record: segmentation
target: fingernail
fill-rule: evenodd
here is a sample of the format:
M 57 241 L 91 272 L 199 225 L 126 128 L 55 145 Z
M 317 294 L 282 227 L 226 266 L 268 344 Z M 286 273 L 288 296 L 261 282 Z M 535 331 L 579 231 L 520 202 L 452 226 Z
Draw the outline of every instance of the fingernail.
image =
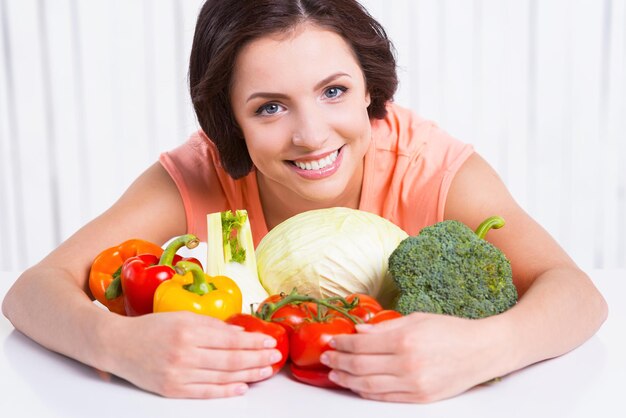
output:
M 337 374 L 333 371 L 330 371 L 328 375 L 329 380 L 336 382 L 338 378 Z
M 327 354 L 325 353 L 323 354 L 322 354 L 320 358 L 320 362 L 325 365 L 328 365 L 329 361 L 329 358 Z
M 265 367 L 259 371 L 259 375 L 264 378 L 270 376 L 273 372 L 273 371 L 272 367 Z
M 332 348 L 336 348 L 336 343 L 334 339 L 331 339 L 328 344 L 330 344 L 328 345 Z
M 242 395 L 247 392 L 248 388 L 248 386 L 246 385 L 239 385 L 235 387 L 235 393 L 238 395 Z
M 264 347 L 268 348 L 272 348 L 276 346 L 276 340 L 274 339 L 265 339 L 263 343 Z
M 270 358 L 270 362 L 273 364 L 279 362 L 282 358 L 282 356 L 280 352 L 275 352 L 271 354 Z
M 357 331 L 362 332 L 362 331 L 366 331 L 370 330 L 373 326 L 374 325 L 368 324 L 357 324 L 356 327 Z

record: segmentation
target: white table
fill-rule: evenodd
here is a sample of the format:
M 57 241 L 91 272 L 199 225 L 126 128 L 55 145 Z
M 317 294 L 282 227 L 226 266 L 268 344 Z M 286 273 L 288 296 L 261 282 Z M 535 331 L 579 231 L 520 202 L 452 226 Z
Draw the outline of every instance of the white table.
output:
M 400 404 L 377 402 L 362 399 L 348 391 L 329 390 L 305 385 L 291 380 L 286 372 L 263 382 L 255 384 L 245 396 L 219 400 L 186 400 L 168 399 L 143 391 L 120 379 L 101 376 L 96 370 L 43 348 L 15 330 L 5 317 L 0 316 L 0 416 L 5 417 L 168 417 L 317 417 L 336 417 L 340 414 L 357 417 L 508 417 L 626 417 L 626 270 L 592 271 L 591 275 L 609 303 L 610 311 L 608 320 L 592 339 L 566 355 L 534 365 L 505 377 L 498 383 L 475 388 L 454 398 L 427 405 Z M 0 299 L 4 295 L 18 274 L 6 272 L 0 274 Z

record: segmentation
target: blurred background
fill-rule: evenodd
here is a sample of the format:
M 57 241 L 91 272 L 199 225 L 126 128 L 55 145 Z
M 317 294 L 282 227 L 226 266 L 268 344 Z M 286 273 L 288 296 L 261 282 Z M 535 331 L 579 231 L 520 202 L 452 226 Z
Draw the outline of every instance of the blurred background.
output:
M 395 101 L 431 119 L 460 140 L 470 143 L 494 166 L 519 203 L 554 236 L 582 268 L 626 268 L 626 0 L 367 0 L 361 2 L 384 26 L 396 46 L 401 84 Z M 195 19 L 203 0 L 0 0 L 0 270 L 21 270 L 36 262 L 80 227 L 110 206 L 140 173 L 158 158 L 159 153 L 182 143 L 198 126 L 189 101 L 186 76 Z

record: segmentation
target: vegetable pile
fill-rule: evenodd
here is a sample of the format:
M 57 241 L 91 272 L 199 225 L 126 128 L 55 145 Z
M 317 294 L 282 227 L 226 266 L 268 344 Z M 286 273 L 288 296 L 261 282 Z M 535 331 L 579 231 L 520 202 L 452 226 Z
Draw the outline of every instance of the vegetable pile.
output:
M 330 208 L 301 213 L 281 223 L 264 237 L 255 252 L 249 220 L 245 210 L 218 212 L 207 215 L 208 235 L 206 273 L 196 258 L 183 258 L 175 253 L 183 247 L 193 248 L 198 245 L 198 238 L 189 234 L 174 238 L 164 250 L 158 245 L 139 239 L 133 239 L 105 250 L 93 260 L 89 278 L 89 287 L 94 297 L 111 311 L 121 315 L 134 316 L 158 312 L 186 310 L 214 317 L 239 326 L 250 332 L 261 332 L 274 338 L 283 356 L 281 361 L 273 366 L 275 375 L 289 360 L 292 377 L 302 382 L 323 387 L 337 387 L 328 377 L 329 369 L 320 362 L 321 353 L 332 349 L 328 344 L 334 335 L 355 333 L 355 324 L 387 321 L 417 311 L 452 315 L 469 318 L 480 318 L 500 313 L 514 305 L 517 300 L 510 264 L 502 252 L 483 238 L 490 229 L 503 227 L 504 221 L 499 217 L 488 218 L 475 232 L 458 221 L 445 221 L 425 228 L 416 236 L 410 237 L 396 225 L 374 214 L 346 208 Z
M 400 295 L 395 304 L 395 309 L 406 315 L 415 311 L 436 313 L 476 319 L 494 315 L 505 311 L 516 303 L 518 295 L 513 283 L 510 262 L 500 250 L 483 238 L 490 229 L 504 227 L 504 219 L 494 216 L 484 221 L 475 232 L 461 222 L 449 220 L 422 229 L 418 235 L 405 239 L 389 257 L 389 270 L 393 279 L 400 290 Z

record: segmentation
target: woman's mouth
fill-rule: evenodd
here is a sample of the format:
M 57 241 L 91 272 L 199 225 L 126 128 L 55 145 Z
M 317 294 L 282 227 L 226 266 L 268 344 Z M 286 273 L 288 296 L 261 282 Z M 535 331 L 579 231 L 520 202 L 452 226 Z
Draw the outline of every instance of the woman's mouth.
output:
M 335 150 L 335 151 L 325 157 L 318 160 L 308 161 L 304 162 L 298 161 L 293 162 L 297 167 L 303 170 L 319 170 L 324 168 L 330 165 L 335 162 L 339 153 L 339 150 Z
M 295 172 L 306 179 L 321 179 L 329 176 L 336 172 L 340 165 L 342 160 L 342 152 L 343 147 L 338 149 L 318 159 L 313 160 L 309 159 L 305 160 L 296 160 L 290 161 L 290 165 Z

